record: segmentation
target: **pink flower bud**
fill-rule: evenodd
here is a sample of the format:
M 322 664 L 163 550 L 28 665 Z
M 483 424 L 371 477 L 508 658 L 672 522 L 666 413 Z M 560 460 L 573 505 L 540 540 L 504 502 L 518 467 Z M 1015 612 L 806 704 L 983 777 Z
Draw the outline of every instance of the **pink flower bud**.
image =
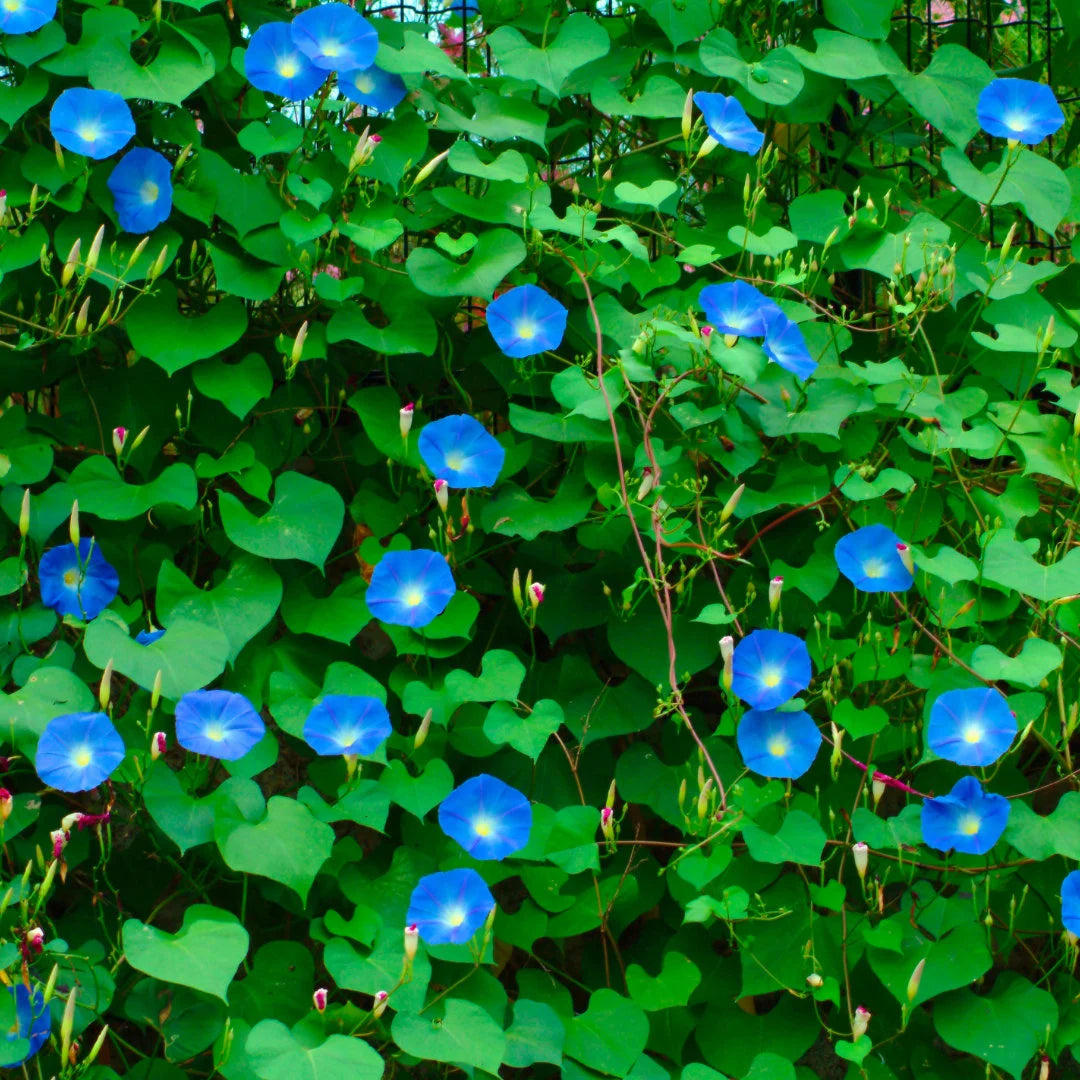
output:
M 43 929 L 39 927 L 35 927 L 27 932 L 25 940 L 28 948 L 36 953 L 41 953 L 45 939 L 45 934 Z
M 909 546 L 905 543 L 898 543 L 896 547 L 897 552 L 903 564 L 910 574 L 914 575 L 915 571 L 915 566 Z
M 872 1015 L 869 1010 L 860 1005 L 856 1008 L 852 1028 L 852 1035 L 854 1040 L 857 1040 L 867 1033 L 868 1026 Z
M 417 954 L 419 935 L 418 926 L 415 924 L 405 926 L 404 937 L 404 948 L 406 960 L 410 965 Z
M 53 858 L 56 859 L 60 858 L 70 838 L 69 833 L 63 829 L 58 829 L 50 833 L 50 838 L 53 845 Z
M 167 742 L 166 733 L 159 731 L 152 734 L 150 751 L 152 760 L 156 760 L 162 756 L 167 750 Z
M 701 337 L 708 342 L 710 335 L 714 332 L 714 328 L 710 325 L 706 324 L 700 328 Z
M 414 408 L 414 403 L 409 402 L 400 409 L 399 414 L 399 425 L 402 438 L 406 439 L 411 429 L 413 420 Z
M 9 791 L 5 788 L 0 788 L 0 822 L 6 822 L 12 813 L 13 807 L 13 797 Z
M 378 134 L 373 134 L 369 136 L 369 142 L 377 145 L 382 142 L 383 137 Z
M 328 1001 L 328 990 L 324 988 L 319 988 L 314 991 L 313 998 L 314 1007 L 320 1013 L 325 1012 Z
M 61 821 L 61 828 L 64 832 L 69 834 L 72 829 L 78 827 L 80 821 L 83 815 L 79 812 L 75 812 L 65 816 Z
M 433 484 L 435 494 L 438 506 L 443 513 L 446 513 L 448 508 L 448 500 L 449 486 L 447 481 L 443 479 L 436 479 Z
M 869 848 L 865 842 L 858 842 L 852 845 L 853 856 L 856 869 L 861 879 L 865 879 L 868 867 Z
M 112 433 L 112 443 L 116 456 L 122 452 L 127 436 L 127 429 L 123 427 L 115 427 Z
M 388 992 L 381 990 L 375 993 L 372 1012 L 376 1019 L 380 1018 L 386 1010 L 389 996 Z
M 545 585 L 535 582 L 530 585 L 529 591 L 529 595 L 531 606 L 535 609 L 543 602 L 545 594 Z
M 768 596 L 770 611 L 775 613 L 779 606 L 784 580 L 782 576 L 777 576 L 772 578 L 769 585 Z

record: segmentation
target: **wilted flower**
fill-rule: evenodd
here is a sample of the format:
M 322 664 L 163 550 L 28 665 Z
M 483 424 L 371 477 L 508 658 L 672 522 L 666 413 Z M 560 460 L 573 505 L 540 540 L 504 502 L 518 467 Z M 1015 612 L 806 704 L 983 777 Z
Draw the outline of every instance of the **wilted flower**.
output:
M 528 840 L 532 822 L 532 810 L 528 799 L 513 787 L 488 774 L 481 774 L 464 782 L 441 802 L 438 813 L 439 823 L 445 833 L 460 844 L 473 858 L 500 860 L 525 846 Z
M 283 22 L 270 22 L 259 27 L 251 37 L 244 58 L 245 75 L 257 89 L 278 95 L 291 101 L 305 100 L 318 90 L 326 78 L 326 72 L 313 64 L 294 42 L 290 25 Z
M 983 766 L 992 764 L 1008 750 L 1018 730 L 1017 721 L 1002 694 L 992 686 L 947 691 L 938 696 L 931 707 L 926 736 L 930 749 L 940 757 L 964 766 Z
M 436 551 L 420 550 L 387 552 L 375 567 L 365 598 L 372 615 L 386 623 L 417 628 L 425 626 L 445 610 L 456 591 L 454 579 L 444 557 Z
M 804 641 L 794 635 L 774 630 L 760 629 L 752 632 L 735 647 L 733 657 L 733 678 L 732 687 L 735 693 L 755 709 L 771 710 L 789 700 L 808 686 L 812 675 L 810 657 Z
M 107 561 L 91 538 L 82 537 L 77 548 L 71 543 L 52 548 L 42 556 L 38 569 L 42 603 L 63 615 L 89 620 L 94 618 L 117 596 L 119 580 L 116 570 Z
M 468 415 L 453 415 L 427 424 L 420 433 L 418 447 L 423 461 L 436 477 L 457 488 L 486 487 L 495 484 L 505 459 L 505 450 L 480 422 Z
M 135 134 L 134 121 L 127 103 L 120 95 L 110 91 L 81 88 L 68 88 L 58 96 L 50 111 L 50 129 L 57 142 L 65 149 L 96 159 L 102 159 L 110 156 L 122 148 Z
M 192 752 L 228 761 L 238 760 L 250 751 L 265 735 L 265 724 L 248 699 L 240 694 L 224 690 L 200 690 L 186 693 L 177 704 L 175 712 L 177 741 L 183 747 Z
M 389 111 L 405 97 L 407 90 L 404 82 L 399 75 L 384 70 L 373 64 L 365 68 L 346 72 L 339 72 L 337 82 L 338 88 L 345 97 L 354 102 L 380 112 Z
M 303 729 L 303 738 L 321 756 L 353 755 L 367 756 L 373 753 L 392 732 L 389 714 L 384 704 L 377 698 L 369 696 L 339 695 L 327 695 L 310 710 Z
M 567 309 L 537 285 L 527 284 L 510 289 L 488 305 L 486 315 L 488 327 L 499 349 L 506 355 L 513 358 L 523 358 L 548 350 L 556 349 L 561 343 L 567 322 Z
M 806 711 L 783 712 L 773 709 L 750 709 L 742 716 L 737 732 L 737 746 L 747 768 L 760 775 L 772 778 L 797 778 L 803 775 L 813 763 L 822 740 L 818 727 Z
M 700 92 L 694 95 L 694 100 L 701 112 L 709 134 L 717 143 L 730 149 L 756 155 L 764 141 L 764 134 L 755 127 L 741 104 L 736 98 L 717 93 Z
M 897 548 L 902 544 L 899 537 L 884 525 L 873 524 L 858 529 L 842 537 L 835 546 L 834 555 L 839 571 L 860 590 L 868 592 L 890 592 L 907 590 L 913 584 L 914 578 Z
M 168 218 L 171 212 L 173 191 L 171 180 L 172 166 L 164 156 L 156 151 L 142 148 L 135 148 L 126 153 L 110 174 L 107 184 L 113 195 L 114 205 L 122 231 L 143 234 L 148 233 Z
M 450 59 L 459 59 L 463 55 L 464 47 L 464 29 L 452 27 L 444 23 L 439 23 L 437 29 L 440 39 L 439 47 Z
M 1026 79 L 1000 78 L 994 80 L 984 88 L 978 100 L 977 115 L 980 125 L 988 134 L 1033 146 L 1056 132 L 1064 123 L 1064 114 L 1051 88 L 1044 84 Z
M 144 631 L 139 631 L 136 635 L 135 639 L 137 643 L 146 646 L 150 645 L 159 640 L 166 634 L 166 629 L 151 629 Z
M 90 790 L 104 782 L 123 761 L 125 750 L 123 741 L 105 712 L 63 714 L 50 720 L 39 740 L 35 758 L 35 768 L 42 781 L 55 789 L 69 793 Z
M 801 380 L 809 378 L 816 370 L 817 364 L 811 357 L 803 334 L 798 325 L 779 310 L 775 312 L 766 311 L 763 317 L 765 328 L 765 339 L 762 346 L 765 355 L 772 361 Z
M 462 943 L 468 941 L 483 924 L 495 905 L 494 899 L 485 882 L 474 869 L 458 869 L 430 874 L 422 878 L 411 895 L 407 916 L 408 924 L 416 926 L 419 936 L 430 944 Z
M 295 17 L 290 25 L 293 41 L 315 67 L 323 70 L 353 71 L 369 67 L 373 63 L 378 47 L 378 36 L 373 26 L 353 8 L 343 3 L 325 3 L 308 8 Z
M 1009 800 L 1001 795 L 984 792 L 978 780 L 972 776 L 965 776 L 956 783 L 948 795 L 925 800 L 921 817 L 924 843 L 942 852 L 952 849 L 965 854 L 983 854 L 991 849 L 1001 836 L 1006 826 L 1011 808 Z

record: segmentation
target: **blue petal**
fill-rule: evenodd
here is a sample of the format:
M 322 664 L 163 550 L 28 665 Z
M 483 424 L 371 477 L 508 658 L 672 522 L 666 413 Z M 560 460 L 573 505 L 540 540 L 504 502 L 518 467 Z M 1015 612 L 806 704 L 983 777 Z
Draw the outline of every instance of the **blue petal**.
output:
M 763 629 L 754 631 L 735 646 L 733 658 L 733 677 L 732 688 L 735 694 L 756 709 L 771 710 L 789 700 L 808 686 L 812 676 L 810 657 L 804 641 L 794 635 L 774 630 Z
M 303 731 L 303 737 L 318 754 L 326 756 L 349 755 L 370 756 L 392 732 L 389 714 L 385 706 L 379 699 L 370 696 L 328 695 L 309 712 Z
M 921 820 L 924 843 L 942 852 L 952 849 L 965 854 L 984 854 L 997 843 L 1005 829 L 1011 808 L 1010 801 L 1001 795 L 984 792 L 979 782 L 974 777 L 968 776 L 959 780 L 948 795 L 926 800 L 922 806 Z
M 897 546 L 902 543 L 899 537 L 884 525 L 874 524 L 859 529 L 841 538 L 835 546 L 834 555 L 839 571 L 860 590 L 868 592 L 882 592 L 905 591 L 913 584 L 914 578 L 900 557 Z
M 145 646 L 152 644 L 163 637 L 166 631 L 163 629 L 156 629 L 158 630 L 142 631 L 138 632 L 135 638 L 136 642 Z
M 15 998 L 17 1023 L 16 1029 L 7 1033 L 9 1043 L 17 1038 L 29 1040 L 28 1053 L 18 1062 L 6 1062 L 6 1068 L 14 1068 L 28 1060 L 36 1054 L 46 1042 L 50 1034 L 51 1020 L 50 1011 L 44 1000 L 43 994 L 39 990 L 30 991 L 20 982 L 7 987 L 8 993 Z
M 469 940 L 483 924 L 495 904 L 494 899 L 485 882 L 474 869 L 459 869 L 427 875 L 422 878 L 412 893 L 406 918 L 406 925 L 416 925 L 423 940 L 431 944 L 463 943 Z
M 781 313 L 778 305 L 753 286 L 742 281 L 703 287 L 699 296 L 699 304 L 716 331 L 728 335 L 757 337 L 765 335 L 765 315 L 770 312 Z
M 325 80 L 326 72 L 316 67 L 295 44 L 289 23 L 273 22 L 260 26 L 251 37 L 244 58 L 245 74 L 254 87 L 262 91 L 276 94 L 290 101 L 304 100 L 316 92 Z
M 481 774 L 466 781 L 445 798 L 439 807 L 439 824 L 445 833 L 460 844 L 473 858 L 500 860 L 527 845 L 532 823 L 532 810 L 528 799 L 513 787 L 488 774 Z
M 982 90 L 977 107 L 977 116 L 982 129 L 992 135 L 1033 145 L 1056 132 L 1064 123 L 1064 114 L 1051 88 L 1045 84 L 1023 79 L 995 79 Z
M 1080 871 L 1074 870 L 1066 876 L 1061 886 L 1062 908 L 1062 921 L 1067 930 L 1080 938 Z
M 755 155 L 760 149 L 764 140 L 764 134 L 754 126 L 742 105 L 737 99 L 717 93 L 700 92 L 694 95 L 694 100 L 701 112 L 710 136 L 723 146 L 737 151 Z
M 816 370 L 817 364 L 811 357 L 803 335 L 798 326 L 778 309 L 774 311 L 766 311 L 763 315 L 765 338 L 763 350 L 768 358 L 801 380 L 805 380 Z
M 366 68 L 345 72 L 339 72 L 337 83 L 339 89 L 345 97 L 354 102 L 380 112 L 388 111 L 394 107 L 405 97 L 407 90 L 404 82 L 399 75 L 384 70 L 373 64 Z
M 1018 729 L 1017 721 L 1003 695 L 992 686 L 948 691 L 938 696 L 931 707 L 926 736 L 929 747 L 937 756 L 964 766 L 986 766 L 995 762 L 1009 749 Z
M 38 30 L 55 17 L 57 6 L 57 0 L 10 0 L 0 5 L 0 33 L 15 35 L 27 34 Z
M 512 288 L 488 305 L 486 315 L 488 328 L 500 350 L 510 358 L 523 358 L 558 348 L 564 336 L 568 314 L 566 308 L 538 286 L 529 284 Z
M 505 459 L 505 450 L 480 422 L 467 415 L 457 415 L 444 418 L 426 425 L 419 436 L 419 450 L 422 458 L 437 479 L 446 480 L 451 486 L 462 488 L 492 486 L 497 480 Z
M 172 165 L 162 154 L 149 149 L 135 148 L 123 156 L 110 175 L 107 184 L 113 195 L 114 205 L 121 227 L 124 231 L 143 234 L 150 232 L 169 217 L 172 207 L 173 190 L 171 181 Z
M 119 580 L 116 570 L 106 561 L 97 544 L 91 538 L 85 537 L 80 540 L 78 551 L 71 543 L 51 549 L 43 554 L 38 567 L 39 581 L 42 603 L 61 614 L 89 621 L 96 617 L 117 596 Z
M 414 551 L 388 552 L 375 567 L 365 597 L 366 603 L 373 616 L 386 623 L 417 628 L 425 626 L 444 611 L 456 591 L 456 584 L 444 557 L 436 551 L 422 549 Z
M 50 113 L 50 129 L 57 142 L 65 149 L 96 159 L 102 159 L 110 156 L 122 148 L 135 134 L 135 125 L 128 105 L 120 95 L 109 91 L 80 88 L 69 88 L 61 93 L 54 103 Z
M 354 9 L 343 3 L 326 3 L 307 9 L 292 20 L 291 29 L 293 41 L 315 67 L 323 70 L 353 71 L 369 67 L 373 63 L 378 47 L 378 35 L 372 25 Z
M 813 764 L 822 740 L 820 732 L 812 717 L 804 711 L 787 712 L 751 709 L 743 715 L 737 731 L 737 744 L 747 768 L 760 775 L 772 778 L 797 778 L 803 775 Z
M 177 704 L 175 714 L 177 742 L 189 751 L 228 761 L 238 760 L 251 750 L 265 735 L 265 725 L 247 698 L 240 694 L 222 690 L 200 690 L 186 693 Z
M 105 713 L 66 713 L 50 720 L 38 742 L 35 757 L 35 768 L 42 781 L 55 789 L 70 793 L 91 790 L 104 782 L 123 761 L 125 751 L 124 742 Z

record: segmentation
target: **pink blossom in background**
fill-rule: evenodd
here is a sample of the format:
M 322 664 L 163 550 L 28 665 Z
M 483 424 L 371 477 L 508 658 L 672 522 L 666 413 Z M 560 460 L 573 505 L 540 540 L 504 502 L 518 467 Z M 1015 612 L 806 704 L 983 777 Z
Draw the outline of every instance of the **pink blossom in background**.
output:
M 337 266 L 328 264 L 318 267 L 315 271 L 313 278 L 322 273 L 326 274 L 337 280 L 342 279 L 342 269 Z
M 1007 8 L 1001 15 L 999 21 L 1004 24 L 1011 24 L 1019 22 L 1026 15 L 1026 10 L 1023 4 L 1020 0 L 1005 0 Z
M 953 4 L 946 0 L 932 0 L 930 7 L 930 14 L 931 20 L 935 23 L 949 22 L 955 20 L 955 10 Z
M 463 28 L 454 28 L 441 23 L 436 26 L 440 36 L 440 47 L 445 54 L 452 59 L 458 59 L 463 55 L 464 32 Z

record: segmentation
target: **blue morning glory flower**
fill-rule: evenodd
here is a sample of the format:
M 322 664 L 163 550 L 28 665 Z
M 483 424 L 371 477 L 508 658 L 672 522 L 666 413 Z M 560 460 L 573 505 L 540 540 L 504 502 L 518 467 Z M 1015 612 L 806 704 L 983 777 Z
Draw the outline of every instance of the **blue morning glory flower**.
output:
M 50 549 L 42 555 L 38 570 L 42 603 L 64 616 L 70 616 L 88 621 L 96 617 L 117 596 L 119 581 L 117 572 L 106 560 L 97 544 L 90 538 L 83 537 L 79 543 L 78 550 L 70 543 Z
M 993 81 L 982 90 L 977 106 L 977 118 L 982 129 L 991 135 L 1032 145 L 1055 133 L 1064 123 L 1064 114 L 1051 88 L 1044 84 L 1026 79 L 1000 78 Z
M 1008 750 L 1018 730 L 1017 721 L 1003 695 L 992 686 L 947 691 L 939 695 L 932 704 L 926 736 L 929 747 L 937 756 L 964 766 L 984 766 L 992 764 Z
M 528 841 L 532 823 L 532 810 L 528 799 L 515 788 L 488 774 L 481 774 L 464 782 L 442 801 L 438 813 L 440 826 L 447 835 L 457 841 L 473 858 L 500 860 L 525 846 Z
M 110 91 L 81 88 L 69 88 L 61 93 L 53 104 L 50 114 L 50 129 L 55 139 L 63 148 L 93 159 L 103 159 L 119 151 L 135 134 L 135 124 L 127 103 L 120 95 Z
M 494 899 L 482 877 L 474 869 L 459 869 L 423 876 L 412 893 L 406 918 L 406 925 L 416 925 L 422 939 L 431 944 L 459 944 L 468 941 L 483 924 L 495 905 Z
M 446 0 L 445 9 L 446 14 L 459 16 L 465 19 L 473 17 L 479 13 L 479 8 L 476 0 Z
M 792 698 L 808 686 L 812 676 L 811 662 L 805 642 L 793 634 L 760 628 L 742 639 L 734 649 L 732 688 L 735 694 L 755 709 L 764 710 L 774 709 Z
M 359 13 L 344 3 L 325 3 L 307 9 L 292 19 L 291 30 L 294 43 L 315 67 L 323 70 L 353 71 L 369 67 L 373 63 L 378 47 L 378 36 L 373 26 Z
M 105 712 L 63 714 L 50 720 L 39 740 L 35 757 L 35 768 L 42 781 L 55 789 L 69 793 L 91 790 L 105 781 L 124 759 L 125 749 L 123 741 Z
M 758 337 L 766 334 L 764 317 L 767 312 L 780 312 L 778 305 L 753 286 L 740 280 L 735 282 L 706 286 L 699 295 L 699 304 L 716 331 L 726 335 Z
M 811 357 L 803 334 L 798 326 L 778 309 L 774 311 L 766 311 L 763 316 L 765 339 L 762 347 L 768 359 L 772 361 L 801 380 L 805 380 L 816 370 L 817 364 Z
M 54 18 L 57 7 L 57 0 L 1 0 L 0 5 L 0 32 L 12 35 L 18 35 L 30 33 L 39 29 Z
M 318 754 L 326 756 L 349 755 L 367 756 L 373 753 L 392 732 L 389 714 L 385 706 L 379 699 L 369 696 L 331 694 L 324 697 L 309 713 L 303 728 L 303 738 Z
M 240 694 L 224 690 L 199 690 L 186 693 L 177 704 L 175 714 L 177 742 L 189 751 L 228 761 L 238 760 L 250 751 L 265 735 L 265 724 L 247 698 Z
M 737 744 L 747 768 L 762 776 L 773 778 L 799 778 L 811 767 L 822 741 L 820 730 L 806 711 L 783 712 L 773 709 L 751 709 L 742 716 L 737 732 Z
M 965 854 L 982 854 L 990 850 L 1002 835 L 1007 823 L 1011 807 L 1008 799 L 998 794 L 984 792 L 976 777 L 966 776 L 959 780 L 948 795 L 925 800 L 921 814 L 922 832 L 925 843 L 942 852 L 952 849 Z
M 325 80 L 326 72 L 315 66 L 294 42 L 290 25 L 283 22 L 271 22 L 260 26 L 251 37 L 244 58 L 245 75 L 254 87 L 265 92 L 272 93 L 291 101 L 304 100 L 316 92 Z
M 859 529 L 842 537 L 835 546 L 834 555 L 839 570 L 858 590 L 869 592 L 905 591 L 913 585 L 914 577 L 902 558 L 899 550 L 903 543 L 898 536 L 884 525 L 874 524 Z
M 701 112 L 710 136 L 726 148 L 755 155 L 763 144 L 764 134 L 755 127 L 740 102 L 736 98 L 717 93 L 699 92 L 694 95 L 694 100 Z
M 29 1049 L 25 1056 L 18 1061 L 5 1062 L 5 1068 L 15 1068 L 29 1060 L 41 1049 L 49 1037 L 51 1025 L 50 1010 L 45 1002 L 42 992 L 38 990 L 31 991 L 19 981 L 13 986 L 7 986 L 8 992 L 15 1000 L 17 1022 L 15 1028 L 7 1032 L 8 1043 L 21 1039 L 29 1040 Z
M 537 285 L 527 284 L 510 289 L 488 305 L 486 315 L 488 328 L 500 350 L 510 358 L 524 358 L 559 346 L 566 330 L 567 309 Z
M 115 209 L 122 230 L 141 234 L 148 233 L 168 218 L 172 208 L 172 164 L 161 154 L 151 149 L 135 148 L 124 155 L 108 177 L 107 185 L 113 195 Z
M 424 462 L 437 479 L 444 480 L 454 488 L 489 487 L 496 482 L 505 459 L 505 450 L 480 422 L 468 415 L 447 416 L 426 425 L 419 435 L 419 452 Z
M 135 638 L 136 642 L 144 646 L 152 644 L 165 635 L 165 629 L 156 629 L 158 630 L 141 631 L 137 633 Z
M 337 83 L 339 89 L 346 98 L 361 105 L 383 112 L 393 108 L 405 97 L 407 90 L 404 82 L 399 75 L 384 70 L 373 64 L 366 68 L 345 72 L 339 72 Z
M 1080 871 L 1073 871 L 1064 878 L 1061 888 L 1062 906 L 1062 920 L 1066 929 L 1074 935 L 1080 937 Z
M 444 611 L 456 591 L 454 579 L 444 557 L 436 551 L 422 549 L 411 551 L 388 552 L 375 567 L 364 599 L 372 615 L 386 623 L 417 628 L 425 626 Z

